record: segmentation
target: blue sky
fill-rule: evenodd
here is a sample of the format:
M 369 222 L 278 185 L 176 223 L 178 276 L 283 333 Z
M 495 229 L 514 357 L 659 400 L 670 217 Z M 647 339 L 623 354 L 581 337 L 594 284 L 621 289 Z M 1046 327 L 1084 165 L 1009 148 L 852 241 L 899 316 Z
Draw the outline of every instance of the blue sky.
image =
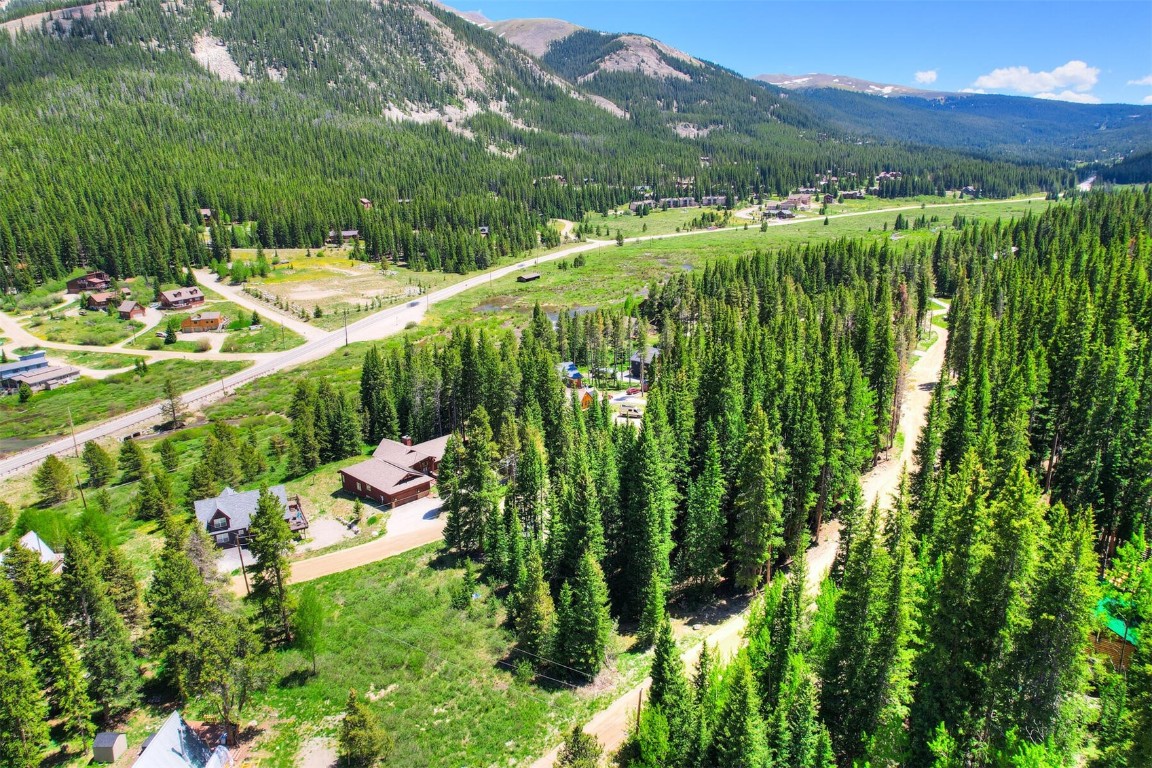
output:
M 746 75 L 820 72 L 849 75 L 875 81 L 951 91 L 970 90 L 1090 102 L 1152 103 L 1152 0 L 1123 0 L 1116 2 L 1033 0 L 1022 2 L 903 0 L 836 2 L 756 0 L 456 0 L 460 10 L 479 10 L 493 20 L 524 17 L 555 17 L 603 31 L 642 33 Z

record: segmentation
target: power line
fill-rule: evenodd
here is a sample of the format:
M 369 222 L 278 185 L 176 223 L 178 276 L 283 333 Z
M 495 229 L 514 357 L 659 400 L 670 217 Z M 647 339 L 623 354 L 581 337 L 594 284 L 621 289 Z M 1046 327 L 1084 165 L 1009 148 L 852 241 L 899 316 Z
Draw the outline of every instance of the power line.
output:
M 521 648 L 516 647 L 512 649 L 516 652 L 525 654 L 541 660 L 553 665 L 566 669 L 581 675 L 592 681 L 596 678 L 583 671 L 573 668 L 537 654 L 535 654 Z
M 433 651 L 426 649 L 357 618 L 353 617 L 353 619 L 369 630 L 375 632 L 384 638 L 392 640 L 407 647 L 420 652 L 440 662 L 461 669 L 470 676 L 475 676 L 475 671 L 462 664 Z M 550 705 L 551 701 L 545 697 L 514 687 L 512 689 L 539 702 Z M 546 675 L 538 674 L 536 676 L 575 690 L 579 687 L 566 681 L 557 679 Z M 504 660 L 496 660 L 498 664 L 514 672 L 516 668 Z

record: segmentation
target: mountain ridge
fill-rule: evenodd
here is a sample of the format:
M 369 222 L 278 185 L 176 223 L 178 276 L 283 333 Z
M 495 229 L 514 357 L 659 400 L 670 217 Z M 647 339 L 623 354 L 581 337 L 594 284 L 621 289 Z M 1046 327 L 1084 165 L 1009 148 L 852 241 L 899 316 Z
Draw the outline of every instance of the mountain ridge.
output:
M 915 96 L 923 98 L 938 98 L 946 96 L 957 95 L 949 92 L 921 89 L 903 85 L 880 83 L 849 75 L 840 75 L 814 72 L 803 74 L 761 74 L 750 78 L 790 90 L 807 90 L 823 88 L 832 88 L 881 96 Z

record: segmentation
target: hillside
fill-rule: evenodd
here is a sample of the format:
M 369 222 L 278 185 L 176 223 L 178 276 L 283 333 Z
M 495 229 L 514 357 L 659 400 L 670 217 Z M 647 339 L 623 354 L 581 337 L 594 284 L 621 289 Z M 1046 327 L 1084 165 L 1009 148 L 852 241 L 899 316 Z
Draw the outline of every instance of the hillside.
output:
M 1088 105 L 1032 98 L 982 94 L 894 95 L 886 98 L 832 87 L 814 87 L 796 94 L 807 110 L 825 124 L 851 134 L 874 139 L 922 143 L 1004 157 L 1052 163 L 1081 163 L 1122 157 L 1152 145 L 1152 107 L 1121 104 Z
M 474 21 L 415 0 L 376 4 L 352 0 L 187 0 L 183 3 L 133 0 L 92 16 L 54 12 L 50 22 L 24 36 L 0 35 L 0 147 L 7 171 L 0 189 L 0 289 L 26 289 L 81 266 L 97 266 L 117 275 L 147 274 L 173 281 L 186 265 L 227 257 L 229 246 L 320 247 L 330 229 L 359 229 L 366 258 L 463 273 L 534 246 L 546 218 L 575 218 L 631 200 L 636 186 L 649 186 L 656 195 L 786 193 L 831 169 L 866 176 L 894 167 L 904 172 L 904 192 L 925 195 L 976 184 L 989 196 L 1069 187 L 1072 175 L 1048 168 L 991 162 L 947 150 L 877 142 L 865 144 L 827 126 L 797 98 L 639 36 L 578 31 L 550 44 L 541 61 Z M 200 208 L 212 209 L 209 238 L 201 229 Z M 250 223 L 241 233 L 232 222 Z
M 578 31 L 583 28 L 569 22 L 557 19 L 513 19 L 499 22 L 480 23 L 484 27 L 500 37 L 538 58 L 544 56 L 552 43 Z

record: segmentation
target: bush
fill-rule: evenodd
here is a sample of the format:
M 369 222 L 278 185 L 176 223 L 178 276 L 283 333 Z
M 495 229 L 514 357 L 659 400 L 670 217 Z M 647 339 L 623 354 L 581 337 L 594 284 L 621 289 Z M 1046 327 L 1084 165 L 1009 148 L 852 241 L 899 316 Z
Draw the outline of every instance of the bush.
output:
M 211 348 L 211 344 L 209 340 L 201 338 L 196 343 L 196 352 L 208 352 Z

